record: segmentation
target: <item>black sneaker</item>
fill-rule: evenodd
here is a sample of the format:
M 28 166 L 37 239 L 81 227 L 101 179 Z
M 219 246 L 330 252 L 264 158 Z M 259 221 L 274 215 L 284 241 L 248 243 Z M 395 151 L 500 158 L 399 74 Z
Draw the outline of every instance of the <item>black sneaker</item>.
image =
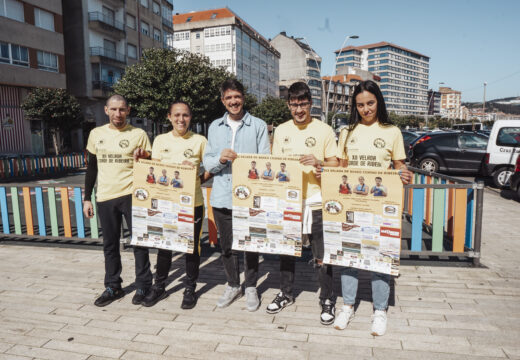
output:
M 124 291 L 120 288 L 115 288 L 107 287 L 105 291 L 95 300 L 94 304 L 99 307 L 103 307 L 110 304 L 111 303 L 116 300 L 121 298 L 125 295 Z
M 291 297 L 286 296 L 283 292 L 279 292 L 276 296 L 272 303 L 267 306 L 266 311 L 266 312 L 270 314 L 274 314 L 279 312 L 284 308 L 293 304 L 295 300 Z
M 322 300 L 321 298 L 320 303 L 322 310 L 321 314 L 320 319 L 321 324 L 325 325 L 329 325 L 333 323 L 335 319 L 335 303 L 329 299 Z
M 132 304 L 136 305 L 140 305 L 149 292 L 149 289 L 142 289 L 138 288 L 132 299 Z
M 194 308 L 197 302 L 197 297 L 195 292 L 195 288 L 187 287 L 184 292 L 183 294 L 183 298 L 181 306 L 182 309 L 190 309 Z
M 167 297 L 167 293 L 165 292 L 165 288 L 162 286 L 153 285 L 147 295 L 144 298 L 141 303 L 143 306 L 148 307 L 154 306 L 157 302 Z

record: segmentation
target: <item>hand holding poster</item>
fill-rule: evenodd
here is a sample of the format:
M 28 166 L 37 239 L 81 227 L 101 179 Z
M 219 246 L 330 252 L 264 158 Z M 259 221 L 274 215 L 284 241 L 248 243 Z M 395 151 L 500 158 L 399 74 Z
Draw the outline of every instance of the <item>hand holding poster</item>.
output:
M 403 186 L 397 171 L 384 171 L 378 170 L 335 168 L 325 168 L 322 174 L 323 220 L 325 250 L 324 263 L 352 267 L 394 275 L 398 275 L 400 257 Z
M 233 243 L 232 248 L 235 250 L 301 256 L 302 246 L 301 234 L 302 224 L 302 173 L 301 166 L 296 157 L 277 157 L 268 155 L 250 154 L 240 154 L 233 162 L 232 174 L 233 184 Z
M 194 203 L 195 199 L 196 169 L 190 166 L 167 164 L 157 161 L 141 160 L 134 164 L 132 199 L 132 236 L 131 245 L 159 248 L 189 253 L 194 253 Z

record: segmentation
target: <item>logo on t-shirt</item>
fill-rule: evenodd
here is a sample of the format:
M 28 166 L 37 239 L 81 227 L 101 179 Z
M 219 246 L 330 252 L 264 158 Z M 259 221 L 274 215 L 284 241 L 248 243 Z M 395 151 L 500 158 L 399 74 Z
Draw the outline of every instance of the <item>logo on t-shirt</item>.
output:
M 289 144 L 290 143 L 290 139 L 287 135 L 283 140 L 284 145 L 285 144 Z
M 313 137 L 308 137 L 305 141 L 305 145 L 308 147 L 314 147 L 316 144 L 316 139 Z
M 125 139 L 123 141 L 122 139 L 119 143 L 119 146 L 122 148 L 127 148 L 129 145 L 129 141 Z
M 193 150 L 189 149 L 186 149 L 183 154 L 185 158 L 191 158 L 193 155 Z
M 166 153 L 170 152 L 169 151 L 169 149 L 167 148 L 165 148 L 161 150 L 161 152 Z
M 380 149 L 385 147 L 386 143 L 385 142 L 382 138 L 376 138 L 373 143 L 375 147 Z

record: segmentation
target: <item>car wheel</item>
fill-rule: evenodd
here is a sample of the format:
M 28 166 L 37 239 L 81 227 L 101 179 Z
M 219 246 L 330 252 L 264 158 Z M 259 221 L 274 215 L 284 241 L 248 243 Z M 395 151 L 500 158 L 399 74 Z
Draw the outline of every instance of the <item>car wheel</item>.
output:
M 513 169 L 508 167 L 503 167 L 496 170 L 493 174 L 493 180 L 496 187 L 500 188 L 505 187 L 510 185 L 511 177 L 513 173 Z
M 421 170 L 429 172 L 437 172 L 439 168 L 438 162 L 435 160 L 431 158 L 426 158 L 422 160 L 421 161 L 419 166 Z

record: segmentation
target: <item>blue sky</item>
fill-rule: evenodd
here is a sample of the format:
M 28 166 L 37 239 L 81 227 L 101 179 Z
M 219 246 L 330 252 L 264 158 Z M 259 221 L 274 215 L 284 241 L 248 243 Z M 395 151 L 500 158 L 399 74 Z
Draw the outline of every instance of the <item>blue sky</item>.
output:
M 430 57 L 430 88 L 437 89 L 439 82 L 462 92 L 462 101 L 483 101 L 483 83 L 487 81 L 486 100 L 520 95 L 520 0 L 442 0 L 429 1 L 421 0 L 374 0 L 370 1 L 334 0 L 311 1 L 261 0 L 174 0 L 174 12 L 181 13 L 227 6 L 267 38 L 272 38 L 281 31 L 286 31 L 289 36 L 304 37 L 323 59 L 322 75 L 331 74 L 334 66 L 334 50 L 339 49 L 347 35 L 359 35 L 359 40 L 349 40 L 348 45 L 362 45 L 382 41 L 387 41 L 414 50 Z

